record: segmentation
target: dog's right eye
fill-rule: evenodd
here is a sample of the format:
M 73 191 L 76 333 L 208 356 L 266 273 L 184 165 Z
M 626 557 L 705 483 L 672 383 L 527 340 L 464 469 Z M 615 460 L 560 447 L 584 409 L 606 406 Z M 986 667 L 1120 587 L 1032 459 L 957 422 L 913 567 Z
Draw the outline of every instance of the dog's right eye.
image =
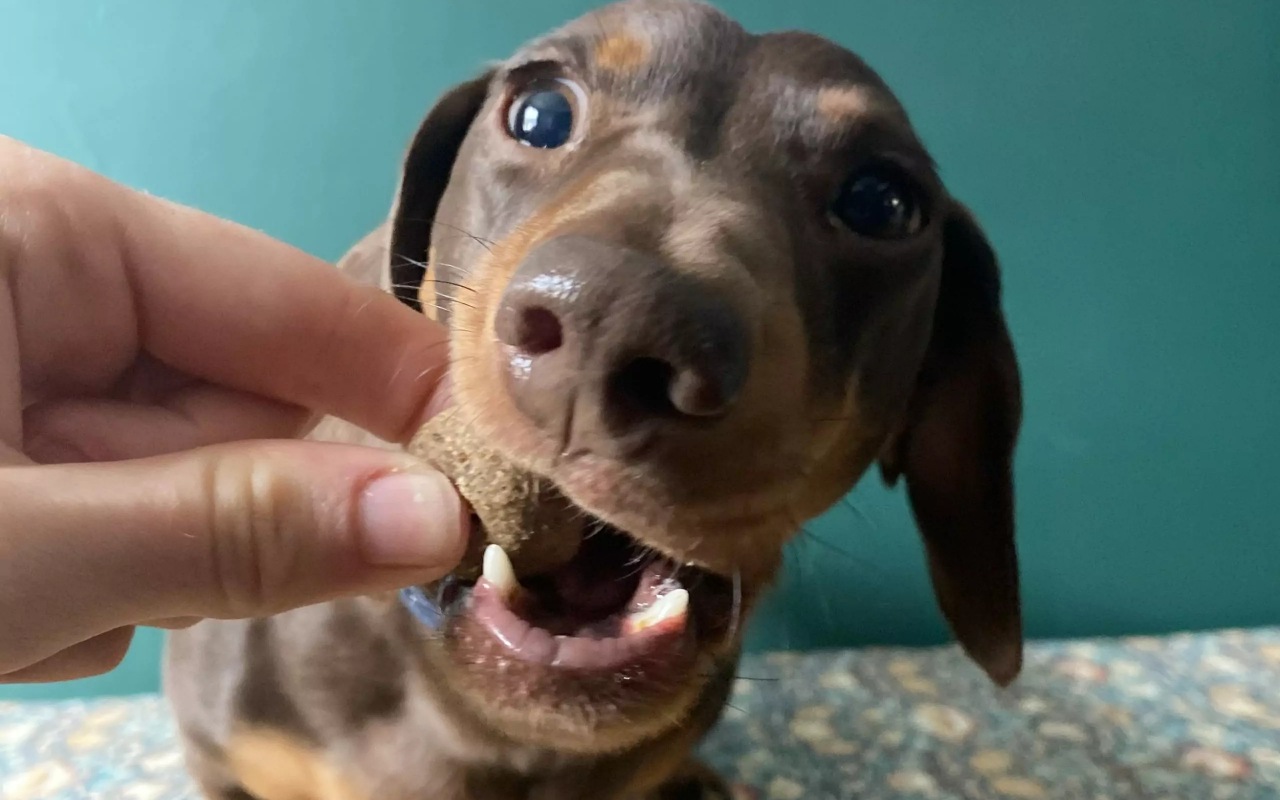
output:
M 918 233 L 926 221 L 920 195 L 913 182 L 899 169 L 882 164 L 860 170 L 851 175 L 841 187 L 831 206 L 831 211 L 847 228 L 860 235 L 878 239 L 903 239 Z
M 582 103 L 582 91 L 573 83 L 565 79 L 551 79 L 537 82 L 516 96 L 510 104 L 507 116 L 507 131 L 516 141 L 531 147 L 550 149 L 562 147 L 570 141 L 574 133 L 576 116 Z

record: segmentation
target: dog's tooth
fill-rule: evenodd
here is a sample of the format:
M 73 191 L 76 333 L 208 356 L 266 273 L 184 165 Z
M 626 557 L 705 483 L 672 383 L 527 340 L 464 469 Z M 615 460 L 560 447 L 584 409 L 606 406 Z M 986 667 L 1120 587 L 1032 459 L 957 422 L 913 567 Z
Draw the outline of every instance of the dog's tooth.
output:
M 662 596 L 649 608 L 631 615 L 627 621 L 627 633 L 636 633 L 672 620 L 682 619 L 687 613 L 689 600 L 689 592 L 682 588 L 670 591 Z
M 503 548 L 497 544 L 489 544 L 484 551 L 482 575 L 484 579 L 504 596 L 509 597 L 517 592 L 520 587 L 510 559 Z
M 654 607 L 655 623 L 684 616 L 687 612 L 689 601 L 689 594 L 687 590 L 680 588 L 671 591 L 661 597 Z

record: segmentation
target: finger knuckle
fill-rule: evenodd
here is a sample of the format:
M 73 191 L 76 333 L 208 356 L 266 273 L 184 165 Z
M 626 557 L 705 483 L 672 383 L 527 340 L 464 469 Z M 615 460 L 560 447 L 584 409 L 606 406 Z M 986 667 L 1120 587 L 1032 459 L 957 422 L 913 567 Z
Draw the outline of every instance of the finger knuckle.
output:
M 47 158 L 4 159 L 4 167 L 16 167 L 6 171 L 6 190 L 0 198 L 0 278 L 10 279 L 20 265 L 44 265 L 56 255 L 70 255 L 78 257 L 58 259 L 72 269 L 79 265 L 96 263 L 99 253 L 85 249 L 85 242 L 93 238 L 80 235 L 87 226 L 99 230 L 104 226 L 100 219 L 86 219 L 71 199 L 88 192 L 87 179 L 77 170 L 47 163 Z
M 297 531 L 308 528 L 307 504 L 300 500 L 301 491 L 295 482 L 275 468 L 257 459 L 233 455 L 214 459 L 207 473 L 207 496 L 211 498 L 209 528 L 211 532 L 209 562 L 213 573 L 212 577 L 228 616 L 247 617 L 281 609 L 286 600 L 285 593 L 292 579 L 299 571 L 301 556 Z

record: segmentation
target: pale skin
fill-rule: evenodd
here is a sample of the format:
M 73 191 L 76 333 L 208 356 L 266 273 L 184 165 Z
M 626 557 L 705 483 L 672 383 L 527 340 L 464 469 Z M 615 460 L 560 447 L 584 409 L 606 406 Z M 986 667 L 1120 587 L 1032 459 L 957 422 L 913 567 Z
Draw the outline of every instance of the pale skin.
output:
M 438 389 L 448 361 L 445 330 L 373 287 L 357 286 L 330 265 L 246 228 L 130 190 L 65 161 L 0 136 L 0 682 L 58 681 L 100 674 L 120 663 L 137 625 L 182 626 L 199 619 L 252 617 L 347 595 L 387 590 L 440 577 L 456 565 L 466 544 L 468 512 L 447 479 L 397 451 L 299 440 L 323 414 L 342 418 L 391 442 L 404 442 L 447 401 Z

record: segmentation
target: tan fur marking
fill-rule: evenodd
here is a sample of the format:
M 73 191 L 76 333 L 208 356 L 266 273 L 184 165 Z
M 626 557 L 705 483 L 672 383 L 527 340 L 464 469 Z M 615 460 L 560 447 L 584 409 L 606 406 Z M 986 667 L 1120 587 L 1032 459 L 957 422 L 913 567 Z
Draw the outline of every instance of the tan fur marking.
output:
M 594 57 L 596 66 L 602 69 L 620 73 L 632 73 L 638 71 L 648 60 L 650 47 L 647 41 L 630 34 L 615 34 L 600 40 L 595 47 Z
M 818 91 L 816 105 L 819 113 L 828 121 L 838 123 L 866 113 L 871 108 L 871 99 L 865 90 L 857 87 L 825 87 Z
M 683 269 L 696 268 L 701 272 L 719 275 L 741 271 L 740 265 L 724 257 L 724 241 L 732 231 L 746 228 L 744 221 L 753 221 L 750 207 L 730 197 L 707 194 L 690 198 L 680 198 L 684 204 L 677 220 L 664 235 L 664 245 L 674 266 Z
M 227 749 L 227 762 L 234 777 L 248 793 L 262 800 L 373 800 L 369 796 L 354 789 L 323 756 L 297 740 L 278 732 L 254 730 L 240 733 L 233 737 Z

